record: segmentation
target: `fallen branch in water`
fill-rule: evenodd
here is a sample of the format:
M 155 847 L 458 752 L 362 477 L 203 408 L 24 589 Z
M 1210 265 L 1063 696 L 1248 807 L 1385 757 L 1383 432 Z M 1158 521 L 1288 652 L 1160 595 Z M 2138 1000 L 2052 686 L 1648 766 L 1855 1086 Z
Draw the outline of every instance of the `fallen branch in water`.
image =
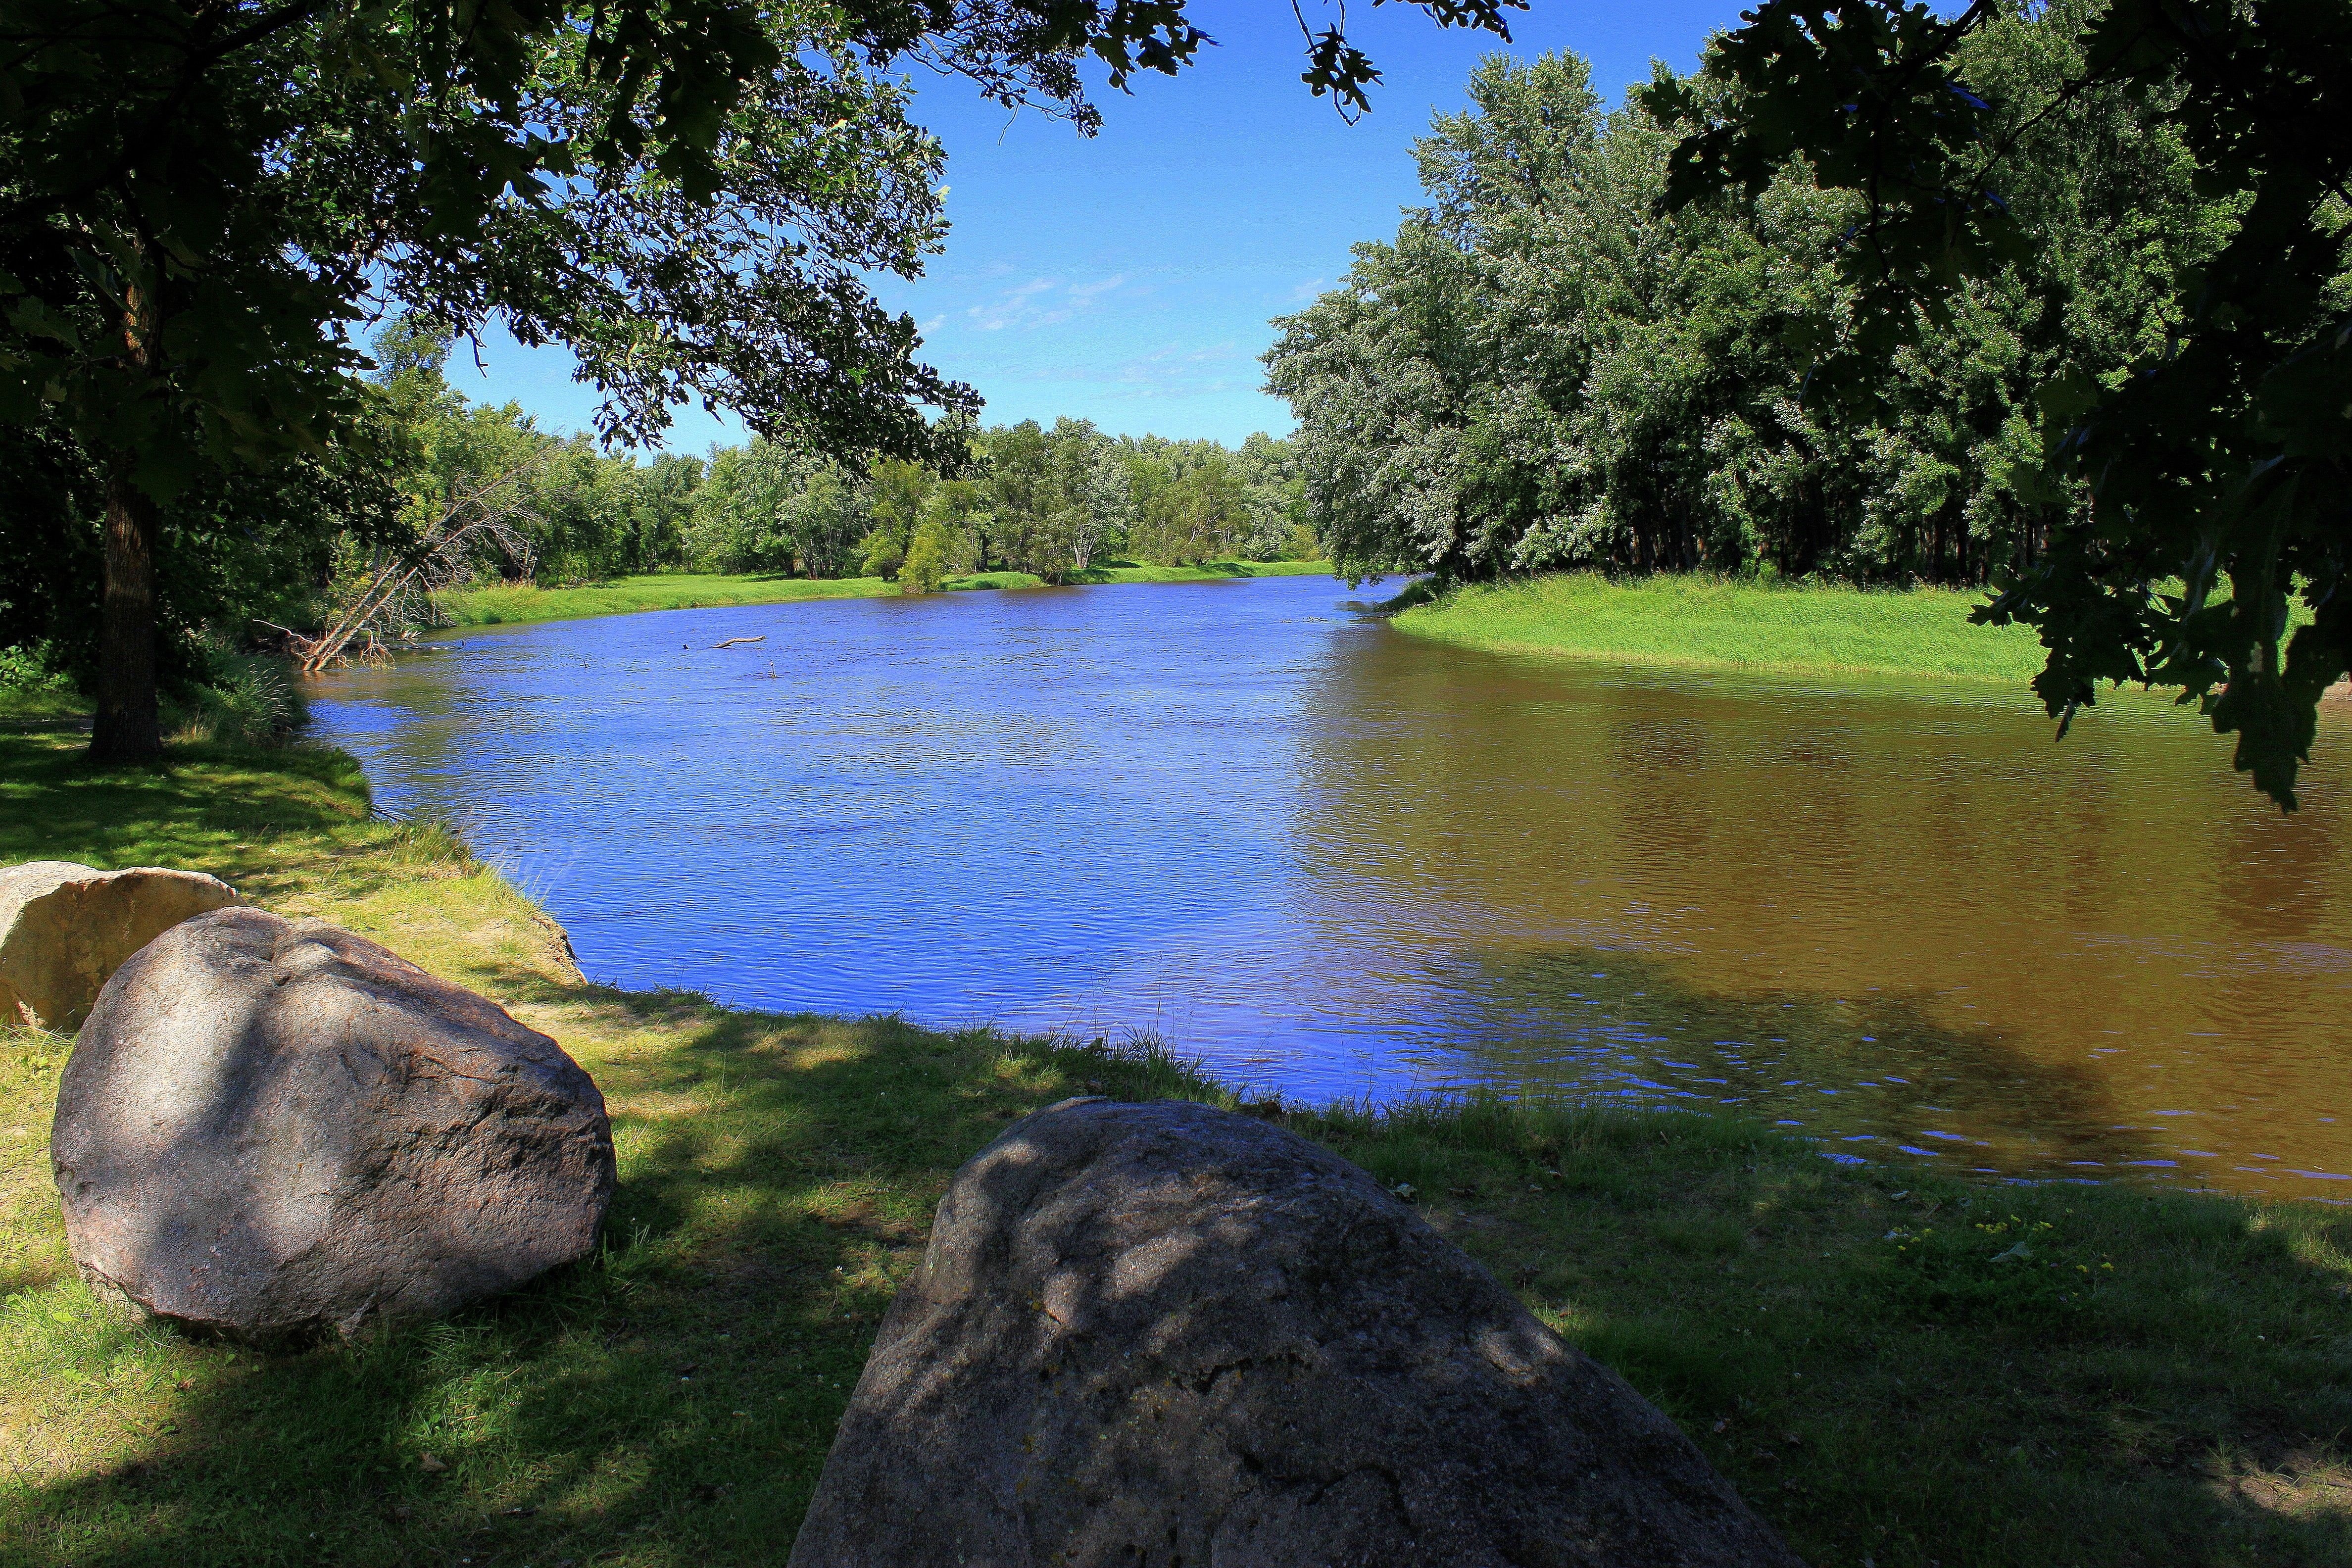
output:
M 382 637 L 390 634 L 410 641 L 419 605 L 430 616 L 433 594 L 468 575 L 478 545 L 492 543 L 528 581 L 534 560 L 530 540 L 514 525 L 517 519 L 537 520 L 526 483 L 557 448 L 551 444 L 468 491 L 454 481 L 440 498 L 413 500 L 431 516 L 409 544 L 397 550 L 379 547 L 356 592 L 315 637 L 289 631 L 289 649 L 306 676 L 345 662 L 351 647 L 361 647 L 361 662 L 380 665 L 390 660 Z
M 740 644 L 760 643 L 765 640 L 764 634 L 757 636 L 732 637 L 712 646 L 715 650 Z

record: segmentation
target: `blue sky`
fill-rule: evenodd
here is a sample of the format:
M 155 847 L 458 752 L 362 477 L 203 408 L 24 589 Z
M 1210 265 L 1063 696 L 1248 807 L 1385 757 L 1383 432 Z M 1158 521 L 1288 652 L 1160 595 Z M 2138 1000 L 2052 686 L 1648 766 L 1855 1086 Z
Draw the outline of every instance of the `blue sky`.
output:
M 1297 26 L 1279 0 L 1212 0 L 1192 14 L 1219 44 L 1179 77 L 1138 79 L 1133 95 L 1100 94 L 1105 126 L 1090 140 L 1042 115 L 1007 116 L 959 82 L 934 80 L 920 89 L 915 114 L 949 149 L 949 247 L 912 285 L 887 279 L 882 297 L 922 324 L 929 363 L 982 391 L 990 424 L 1066 415 L 1089 418 L 1110 433 L 1239 440 L 1253 430 L 1288 431 L 1288 407 L 1260 390 L 1270 318 L 1297 309 L 1346 271 L 1351 244 L 1392 234 L 1400 209 L 1418 199 L 1408 149 L 1436 110 L 1458 110 L 1470 67 L 1500 45 L 1489 35 L 1442 30 L 1403 4 L 1353 6 L 1347 31 L 1383 70 L 1370 115 L 1349 126 L 1297 79 L 1304 66 Z M 1513 19 L 1513 55 L 1569 48 L 1592 60 L 1596 85 L 1612 101 L 1658 58 L 1688 69 L 1709 31 L 1735 25 L 1741 0 L 1667 0 L 1639 6 L 1538 1 Z M 462 346 L 449 366 L 455 384 L 474 397 L 519 403 L 551 429 L 586 428 L 595 394 L 571 380 L 568 354 L 486 341 L 479 377 Z M 688 453 L 743 437 L 740 422 L 682 407 L 667 446 Z

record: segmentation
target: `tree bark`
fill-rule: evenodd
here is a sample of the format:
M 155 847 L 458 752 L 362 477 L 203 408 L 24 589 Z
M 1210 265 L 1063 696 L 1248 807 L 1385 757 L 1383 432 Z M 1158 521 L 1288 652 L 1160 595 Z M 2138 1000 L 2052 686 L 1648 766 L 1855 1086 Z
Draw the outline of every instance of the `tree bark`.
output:
M 112 765 L 152 761 L 161 752 L 156 676 L 156 607 L 154 573 L 159 512 L 154 501 L 123 473 L 120 460 L 110 465 L 105 495 L 104 577 L 96 714 L 90 754 L 94 761 Z

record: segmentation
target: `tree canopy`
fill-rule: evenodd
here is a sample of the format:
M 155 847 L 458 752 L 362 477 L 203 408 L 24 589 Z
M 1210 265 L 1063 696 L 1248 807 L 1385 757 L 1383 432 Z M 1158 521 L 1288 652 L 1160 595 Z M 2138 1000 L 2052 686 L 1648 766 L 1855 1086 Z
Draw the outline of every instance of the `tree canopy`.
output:
M 2179 140 L 2166 124 L 2109 96 L 2079 101 L 2037 128 L 2033 162 L 2012 198 L 2043 239 L 2038 249 L 1954 294 L 1942 324 L 1889 356 L 1871 399 L 1836 403 L 1811 395 L 1820 353 L 1855 310 L 1859 287 L 1837 268 L 1836 247 L 1858 204 L 1786 169 L 1755 195 L 1662 210 L 1677 140 L 1638 100 L 1606 112 L 1580 59 L 1556 55 L 1522 65 L 1490 58 L 1469 82 L 1470 111 L 1440 117 L 1415 152 L 1430 205 L 1409 215 L 1391 243 L 1361 246 L 1345 285 L 1286 321 L 1267 361 L 1273 387 L 1293 402 L 1319 530 L 1344 571 L 1431 570 L 1462 578 L 1571 565 L 1981 584 L 2029 567 L 2049 548 L 2049 509 L 2021 489 L 2017 468 L 2037 456 L 2037 389 L 2082 367 L 2111 374 L 2162 341 L 2167 279 L 2220 244 L 2227 211 L 2196 195 Z M 2071 48 L 2063 26 L 2011 20 L 1971 41 L 1980 75 L 2019 85 L 2063 79 Z
M 2048 549 L 2004 581 L 1985 618 L 2036 625 L 2050 653 L 2037 689 L 2054 715 L 2095 700 L 2097 681 L 2146 680 L 2200 700 L 2219 731 L 2238 734 L 2237 766 L 2285 808 L 2315 732 L 2319 695 L 2352 664 L 2352 605 L 2342 591 L 2352 537 L 2352 310 L 2345 249 L 2352 229 L 2352 9 L 2332 0 L 2116 0 L 2084 12 L 2049 12 L 2069 51 L 2060 73 L 2011 81 L 1979 69 L 1976 43 L 2015 14 L 2011 0 L 1976 0 L 1952 16 L 1905 0 L 1765 0 L 1711 50 L 1707 84 L 1662 80 L 1645 99 L 1651 114 L 1688 132 L 1675 150 L 1668 204 L 1689 210 L 1736 190 L 1754 198 L 1790 169 L 1856 204 L 1832 251 L 1853 303 L 1812 346 L 1814 402 L 1868 400 L 1890 360 L 1940 332 L 1969 289 L 2032 260 L 2046 237 L 2019 199 L 2044 128 L 2087 101 L 2110 100 L 2160 121 L 2177 142 L 2196 197 L 2226 210 L 2219 242 L 2162 277 L 2161 336 L 2122 366 L 2084 360 L 2058 367 L 2037 388 L 2039 453 L 2016 471 L 2020 495 L 2054 519 Z M 2288 638 L 2290 596 L 2300 595 L 2306 622 Z
M 599 421 L 608 437 L 646 438 L 688 398 L 739 409 L 755 429 L 831 450 L 943 458 L 924 408 L 969 413 L 976 396 L 918 362 L 915 326 L 873 300 L 866 273 L 912 275 L 941 239 L 939 144 L 906 119 L 905 89 L 881 73 L 906 57 L 970 79 L 999 102 L 1038 104 L 1092 128 L 1080 63 L 1091 55 L 1115 89 L 1138 70 L 1177 71 L 1206 40 L 1179 0 L 851 0 L 822 5 L 742 0 L 512 0 L 492 7 L 446 0 L 0 0 L 0 416 L 20 426 L 46 411 L 104 473 L 107 584 L 96 752 L 124 760 L 153 752 L 157 510 L 210 472 L 323 456 L 362 427 L 354 327 L 370 315 L 415 310 L 461 334 L 498 320 L 523 343 L 563 342 L 605 397 Z M 1359 106 L 1378 71 L 1333 28 L 1309 37 L 1308 85 Z M 1439 23 L 1503 29 L 1507 0 L 1416 0 Z
M 1441 117 L 1417 152 L 1428 200 L 1387 244 L 1360 247 L 1346 286 L 1286 321 L 1267 361 L 1273 387 L 1293 402 L 1317 524 L 1344 571 L 1421 569 L 1467 576 L 1574 564 L 1990 584 L 1984 619 L 2036 624 L 2050 652 L 2036 688 L 2062 724 L 2107 680 L 2175 686 L 2240 737 L 2238 764 L 2286 806 L 2322 689 L 2352 662 L 2344 581 L 2352 335 L 2340 125 L 2287 149 L 2289 68 L 2280 51 L 2299 39 L 2315 60 L 2349 58 L 2323 18 L 2260 5 L 2220 15 L 2193 69 L 2173 20 L 2076 0 L 2024 10 L 1986 3 L 1950 21 L 1858 3 L 1827 9 L 1768 4 L 1689 78 L 1665 73 L 1607 113 L 1572 58 L 1482 67 L 1468 115 Z

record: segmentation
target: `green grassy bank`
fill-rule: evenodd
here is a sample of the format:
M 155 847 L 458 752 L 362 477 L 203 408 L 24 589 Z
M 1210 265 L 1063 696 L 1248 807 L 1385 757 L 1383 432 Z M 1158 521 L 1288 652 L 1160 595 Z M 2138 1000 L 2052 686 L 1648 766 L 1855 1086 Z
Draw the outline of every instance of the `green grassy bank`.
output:
M 1771 585 L 1681 574 L 1622 580 L 1580 572 L 1459 588 L 1403 608 L 1393 624 L 1417 635 L 1494 651 L 1655 664 L 1748 668 L 1779 671 L 1844 671 L 2016 683 L 2028 680 L 2042 668 L 2042 650 L 2031 628 L 1971 626 L 1968 614 L 1986 597 L 1981 592 L 1923 588 L 1902 592 L 1816 585 Z
M 773 604 L 814 599 L 893 595 L 900 591 L 896 584 L 878 577 L 817 580 L 771 575 L 654 574 L 578 587 L 552 589 L 529 585 L 475 589 L 440 595 L 437 602 L 452 626 L 462 628 L 580 618 L 638 611 Z M 1328 574 L 1328 563 L 1226 561 L 1189 567 L 1116 563 L 1097 567 L 1072 580 L 1080 584 L 1205 581 L 1238 577 Z M 948 591 L 1031 588 L 1045 585 L 1042 577 L 1021 572 L 997 572 L 950 577 Z
M 882 1310 L 922 1250 L 930 1213 L 953 1168 L 1016 1116 L 1076 1091 L 1232 1099 L 1160 1058 L 856 1019 L 727 1011 L 688 994 L 625 994 L 583 981 L 546 917 L 443 831 L 373 818 L 356 766 L 332 752 L 182 750 L 156 773 L 90 773 L 71 734 L 0 732 L 0 857 L 192 866 L 222 873 L 272 909 L 329 917 L 495 998 L 562 1041 L 604 1087 L 614 1117 L 621 1177 L 606 1247 L 595 1259 L 457 1319 L 362 1345 L 266 1355 L 112 1321 L 71 1275 L 48 1173 L 47 1127 L 68 1039 L 0 1029 L 0 1560 L 46 1568 L 211 1564 L 725 1565 L 781 1561 Z M 1412 1191 L 1427 1214 L 1566 1335 L 1616 1366 L 1664 1406 L 1816 1568 L 2341 1563 L 2352 1558 L 2352 1212 L 2095 1187 L 1980 1185 L 1896 1167 L 1843 1167 L 1758 1125 L 1713 1116 L 1478 1106 L 1369 1116 L 1255 1107 Z

